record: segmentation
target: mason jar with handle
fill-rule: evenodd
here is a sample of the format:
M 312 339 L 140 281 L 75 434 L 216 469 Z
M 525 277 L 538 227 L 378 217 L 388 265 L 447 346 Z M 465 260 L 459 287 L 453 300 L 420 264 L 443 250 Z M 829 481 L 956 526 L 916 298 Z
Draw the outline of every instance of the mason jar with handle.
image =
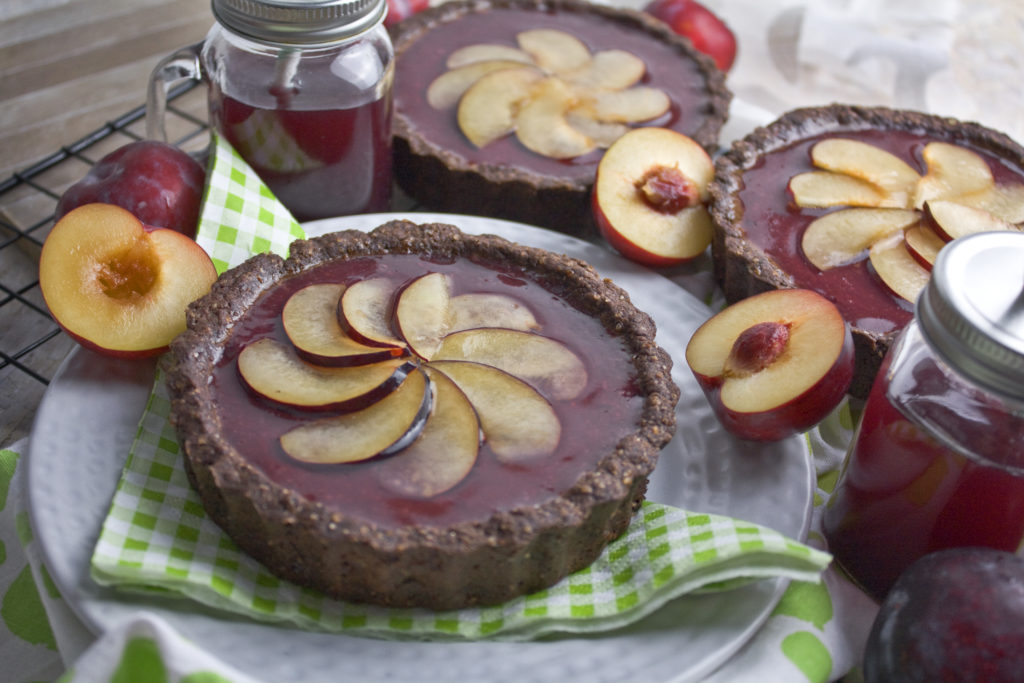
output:
M 931 551 L 960 546 L 982 546 L 1020 553 L 1024 539 L 1024 232 L 1009 231 L 977 234 L 952 241 L 941 250 L 929 282 L 917 302 L 914 317 L 888 355 L 874 383 L 834 493 L 823 512 L 824 531 L 835 560 L 870 594 L 881 601 L 900 574 L 915 560 Z
M 185 48 L 161 60 L 151 76 L 147 104 L 147 133 L 151 138 L 166 140 L 164 118 L 168 88 L 184 79 L 204 80 L 208 87 L 209 118 L 212 128 L 232 145 L 297 220 L 304 221 L 335 216 L 388 210 L 390 201 L 393 49 L 383 22 L 387 11 L 387 0 L 211 0 L 215 23 L 203 42 Z

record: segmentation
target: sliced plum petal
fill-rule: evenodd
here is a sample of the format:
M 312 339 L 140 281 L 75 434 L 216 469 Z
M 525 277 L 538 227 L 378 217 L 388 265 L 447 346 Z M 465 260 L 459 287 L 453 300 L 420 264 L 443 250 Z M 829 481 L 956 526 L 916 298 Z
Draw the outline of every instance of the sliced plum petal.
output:
M 828 171 L 812 171 L 795 175 L 790 179 L 789 188 L 797 205 L 801 207 L 826 208 L 837 206 L 864 207 L 880 207 L 889 206 L 892 202 L 887 201 L 888 195 L 879 187 L 863 179 L 850 175 Z M 901 205 L 895 208 L 905 208 Z
M 853 262 L 861 258 L 873 243 L 916 224 L 920 219 L 919 213 L 912 210 L 896 209 L 850 208 L 832 212 L 815 219 L 806 229 L 802 238 L 802 250 L 807 259 L 821 271 Z
M 427 423 L 431 402 L 431 393 L 425 377 L 420 370 L 412 370 L 399 387 L 384 398 L 360 410 L 307 423 L 288 431 L 280 437 L 280 444 L 288 455 L 300 461 L 318 464 L 335 464 L 359 462 L 398 448 L 398 444 L 411 443 L 422 431 Z
M 513 132 L 517 125 L 517 119 L 522 103 L 530 97 L 534 85 L 543 77 L 541 72 L 531 67 L 497 70 L 482 77 L 465 92 L 458 104 L 457 119 L 460 129 L 475 146 L 481 148 Z
M 631 87 L 640 81 L 646 72 L 646 66 L 643 60 L 631 53 L 621 49 L 612 49 L 596 52 L 592 59 L 576 70 L 561 75 L 574 85 L 588 89 L 619 90 Z
M 464 46 L 453 51 L 446 60 L 446 69 L 454 69 L 475 63 L 499 61 L 532 64 L 533 60 L 529 54 L 522 50 L 505 44 L 489 43 L 478 43 Z
M 535 153 L 551 158 L 566 159 L 584 155 L 598 148 L 594 141 L 569 124 L 567 114 L 577 102 L 575 94 L 565 83 L 556 78 L 547 78 L 537 83 L 533 97 L 524 103 L 516 119 L 516 136 L 523 145 Z
M 869 254 L 870 262 L 876 273 L 889 289 L 898 296 L 911 302 L 915 301 L 928 282 L 931 273 L 919 263 L 908 251 L 903 235 L 895 234 L 872 244 Z
M 448 275 L 441 273 L 431 273 L 415 279 L 398 293 L 394 311 L 395 323 L 397 330 L 411 350 L 422 358 L 429 360 L 438 347 L 451 326 L 450 308 L 451 290 L 451 281 Z
M 570 349 L 560 342 L 537 334 L 515 330 L 492 328 L 480 328 L 457 332 L 446 336 L 432 360 L 463 360 L 493 366 L 525 381 L 551 400 L 570 400 L 578 396 L 586 386 L 588 379 L 587 370 L 582 360 Z
M 536 64 L 550 73 L 558 74 L 572 72 L 586 66 L 591 61 L 591 51 L 582 41 L 572 34 L 555 29 L 532 29 L 518 33 L 516 37 L 519 47 L 531 56 Z
M 360 365 L 378 362 L 405 355 L 405 349 L 393 347 L 368 346 L 353 340 L 342 328 L 338 320 L 338 305 L 345 286 L 340 284 L 314 284 L 299 290 L 288 299 L 281 314 L 284 331 L 300 356 L 310 362 L 323 365 L 338 366 Z
M 486 442 L 498 458 L 504 462 L 517 462 L 549 455 L 557 449 L 561 434 L 561 423 L 551 403 L 529 384 L 495 367 L 464 361 L 435 361 L 431 367 L 448 376 L 466 395 L 477 413 Z
M 451 489 L 464 479 L 472 469 L 477 459 L 480 442 L 480 426 L 475 410 L 463 392 L 447 377 L 426 367 L 434 390 L 434 408 L 417 439 L 400 453 L 379 463 L 376 469 L 377 479 L 385 489 L 402 496 L 422 498 L 431 498 Z
M 343 292 L 338 308 L 338 320 L 344 330 L 356 340 L 368 345 L 400 347 L 404 344 L 395 334 L 391 326 L 391 310 L 398 284 L 386 278 L 373 278 L 354 283 Z
M 522 67 L 522 62 L 510 60 L 492 60 L 471 63 L 446 71 L 431 82 L 427 89 L 426 98 L 431 107 L 438 109 L 445 109 L 455 106 L 463 96 L 466 91 L 485 75 L 499 70 Z
M 310 364 L 300 359 L 292 347 L 267 337 L 248 344 L 237 358 L 238 371 L 244 383 L 253 392 L 282 405 L 311 410 L 356 410 L 376 401 L 392 392 L 413 368 L 408 362 L 400 358 L 370 364 L 347 367 L 329 367 Z
M 495 327 L 528 331 L 538 329 L 539 325 L 535 317 L 528 307 L 513 297 L 494 293 L 469 293 L 456 296 L 451 299 L 451 332 L 482 327 Z
M 966 205 L 954 201 L 932 200 L 925 203 L 925 216 L 938 235 L 949 241 L 972 234 L 980 232 L 1003 231 L 1011 231 L 1020 230 L 1017 226 L 999 217 L 987 210 Z
M 935 141 L 927 143 L 922 151 L 922 156 L 927 166 L 927 173 L 918 182 L 913 198 L 915 208 L 922 208 L 926 202 L 933 200 L 952 199 L 956 197 L 985 191 L 995 186 L 994 178 L 988 164 L 983 157 L 971 150 L 951 143 Z
M 918 182 L 921 177 L 917 171 L 897 156 L 877 146 L 860 141 L 842 138 L 830 138 L 817 143 L 811 149 L 812 161 L 819 168 L 855 177 L 866 181 L 878 187 L 888 197 L 891 205 L 900 208 L 908 208 Z

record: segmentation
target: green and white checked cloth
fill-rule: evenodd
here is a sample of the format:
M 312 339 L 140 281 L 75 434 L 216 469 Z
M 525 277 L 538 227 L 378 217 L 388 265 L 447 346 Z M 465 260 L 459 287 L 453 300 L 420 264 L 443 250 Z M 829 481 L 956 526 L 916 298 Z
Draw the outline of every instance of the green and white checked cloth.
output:
M 263 620 L 289 623 L 304 629 L 358 633 L 397 638 L 470 639 L 488 638 L 525 639 L 556 631 L 591 632 L 616 628 L 645 616 L 676 596 L 699 590 L 724 590 L 747 581 L 776 577 L 818 583 L 831 555 L 797 542 L 765 527 L 719 516 L 689 512 L 654 503 L 644 504 L 624 536 L 612 543 L 593 565 L 568 577 L 554 587 L 498 606 L 445 612 L 385 608 L 341 602 L 278 579 L 236 547 L 206 515 L 187 479 L 169 417 L 169 403 L 163 378 L 158 376 L 92 558 L 92 576 L 96 581 L 128 590 L 169 592 L 229 612 Z M 220 272 L 259 251 L 283 252 L 303 231 L 229 145 L 216 137 L 209 186 L 197 240 L 212 255 Z
M 196 240 L 210 255 L 219 274 L 258 253 L 270 252 L 284 254 L 292 241 L 303 238 L 305 234 L 300 225 L 278 201 L 270 190 L 222 137 L 214 135 L 211 146 L 211 158 L 208 167 L 206 191 Z

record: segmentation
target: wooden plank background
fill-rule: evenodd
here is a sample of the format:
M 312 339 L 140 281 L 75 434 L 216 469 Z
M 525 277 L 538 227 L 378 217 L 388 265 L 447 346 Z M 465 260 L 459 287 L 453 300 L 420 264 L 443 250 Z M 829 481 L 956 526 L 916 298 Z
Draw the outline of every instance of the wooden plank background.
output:
M 144 103 L 149 74 L 162 57 L 180 47 L 202 40 L 214 22 L 208 0 L 0 0 L 0 182 Z M 23 239 L 7 244 L 12 235 L 0 225 L 0 276 L 3 286 L 19 292 L 24 302 L 0 295 L 0 350 L 11 354 L 53 331 L 55 325 L 32 306 L 43 307 L 38 288 L 30 285 L 37 279 L 38 245 Z M 27 436 L 46 385 L 12 365 L 0 369 L 0 448 Z M 2 219 L 24 231 L 52 213 L 55 200 L 36 188 L 23 187 L 0 197 Z M 18 361 L 48 379 L 75 343 L 60 333 Z M 38 178 L 44 189 L 57 194 L 84 175 L 89 165 L 73 159 Z M 128 140 L 119 134 L 90 150 L 91 161 Z M 202 92 L 197 90 L 188 110 L 202 117 L 205 107 Z M 40 240 L 49 225 L 32 234 Z M 144 130 L 142 121 L 131 129 L 141 134 Z

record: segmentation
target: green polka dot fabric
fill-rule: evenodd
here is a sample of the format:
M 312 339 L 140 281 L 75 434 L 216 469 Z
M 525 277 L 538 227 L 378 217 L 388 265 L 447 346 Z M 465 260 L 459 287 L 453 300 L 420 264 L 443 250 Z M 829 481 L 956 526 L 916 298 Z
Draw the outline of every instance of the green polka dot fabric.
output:
M 261 683 L 255 679 L 225 664 L 183 637 L 160 619 L 144 614 L 108 632 L 81 656 L 56 683 Z
M 0 671 L 19 673 L 24 681 L 51 680 L 64 670 L 60 665 L 55 638 L 43 600 L 52 599 L 55 595 L 47 590 L 40 591 L 37 585 L 44 584 L 47 577 L 43 571 L 37 584 L 25 550 L 32 542 L 32 536 L 26 513 L 20 504 L 21 498 L 20 477 L 15 476 L 21 461 L 20 455 L 12 450 L 0 450 L 0 663 Z M 13 681 L 0 672 L 0 679 Z
M 440 613 L 379 608 L 336 601 L 279 580 L 238 549 L 207 516 L 187 480 L 176 440 L 168 419 L 169 405 L 163 380 L 158 376 L 92 558 L 93 580 L 128 590 L 157 590 L 176 594 L 232 613 L 324 631 L 372 633 L 379 636 L 477 639 L 486 637 L 529 638 L 554 631 L 592 631 L 614 628 L 644 616 L 675 596 L 711 587 L 721 591 L 745 581 L 778 576 L 816 582 L 831 559 L 828 554 L 786 538 L 771 529 L 735 520 L 646 504 L 626 534 L 610 546 L 596 563 L 547 590 L 497 607 Z M 215 257 L 219 270 L 236 265 L 258 251 L 284 253 L 290 241 L 303 235 L 300 227 L 227 143 L 215 137 L 209 188 L 196 240 Z

